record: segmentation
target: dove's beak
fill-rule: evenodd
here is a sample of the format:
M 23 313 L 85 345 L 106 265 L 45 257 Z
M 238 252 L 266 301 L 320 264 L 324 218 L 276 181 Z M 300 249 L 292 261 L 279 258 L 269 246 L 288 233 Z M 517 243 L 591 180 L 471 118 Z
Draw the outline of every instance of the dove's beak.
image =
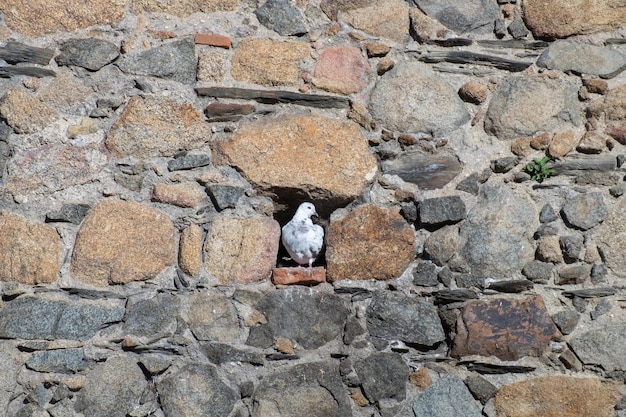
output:
M 317 212 L 316 212 L 311 215 L 311 219 L 314 224 L 318 224 L 320 219 L 320 218 Z

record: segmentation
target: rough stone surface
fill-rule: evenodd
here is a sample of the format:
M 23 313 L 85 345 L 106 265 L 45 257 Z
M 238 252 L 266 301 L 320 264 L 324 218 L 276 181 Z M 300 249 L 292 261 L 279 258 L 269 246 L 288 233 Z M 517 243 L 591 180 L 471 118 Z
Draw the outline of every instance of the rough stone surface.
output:
M 272 282 L 276 285 L 291 285 L 295 284 L 304 285 L 315 285 L 326 281 L 326 270 L 322 267 L 317 267 L 309 269 L 298 267 L 294 268 L 275 268 L 272 273 Z
M 446 375 L 434 383 L 418 396 L 413 405 L 413 411 L 416 416 L 445 417 L 451 416 L 466 417 L 478 417 L 482 416 L 480 408 L 463 382 L 458 376 L 450 375 Z
M 292 195 L 293 189 L 300 189 L 312 201 L 325 200 L 344 202 L 354 199 L 375 176 L 377 169 L 376 160 L 367 147 L 367 143 L 357 124 L 326 117 L 325 116 L 283 116 L 257 123 L 251 123 L 240 127 L 232 139 L 217 143 L 216 159 L 220 162 L 226 162 L 241 170 L 244 176 L 258 188 L 277 194 L 280 199 Z M 264 160 L 263 164 L 258 163 L 260 157 Z M 320 170 L 320 165 L 326 169 Z
M 501 139 L 514 139 L 520 136 L 531 136 L 540 131 L 552 131 L 559 127 L 568 126 L 575 127 L 581 125 L 581 116 L 578 108 L 577 87 L 573 82 L 562 79 L 553 79 L 542 77 L 531 77 L 509 76 L 502 81 L 491 99 L 485 118 L 485 131 Z
M 196 60 L 195 55 L 194 42 L 192 38 L 189 38 L 168 43 L 134 54 L 126 54 L 121 56 L 115 63 L 123 72 L 131 74 L 152 76 L 169 79 L 186 84 L 193 84 L 196 80 Z
M 156 13 L 165 13 L 183 17 L 199 12 L 207 13 L 223 11 L 231 11 L 236 9 L 242 2 L 242 0 L 193 0 L 177 2 L 164 2 L 157 0 L 133 0 L 132 6 L 133 11 L 137 13 L 147 12 Z
M 351 415 L 350 402 L 339 377 L 338 366 L 332 362 L 316 362 L 307 364 L 301 364 L 286 368 L 275 374 L 264 378 L 254 392 L 252 413 L 252 417 L 265 417 L 283 415 L 304 415 L 312 417 L 341 417 Z
M 409 8 L 406 2 L 399 0 L 384 0 L 375 2 L 370 5 L 345 11 L 342 15 L 342 20 L 349 24 L 354 28 L 375 36 L 389 39 L 396 42 L 402 42 L 404 37 L 408 35 L 409 25 Z
M 57 280 L 60 267 L 61 243 L 55 230 L 49 226 L 29 221 L 19 215 L 3 212 L 0 216 L 0 281 L 14 281 L 31 285 L 53 282 Z
M 227 55 L 223 51 L 219 51 L 214 48 L 210 50 L 198 50 L 198 57 L 197 80 L 203 82 L 209 82 L 218 83 L 222 82 L 226 74 Z
M 519 274 L 524 265 L 533 259 L 533 248 L 530 242 L 532 232 L 537 229 L 538 223 L 537 209 L 531 199 L 524 194 L 500 186 L 484 186 L 478 202 L 470 212 L 460 229 L 462 243 L 460 254 L 468 263 L 474 276 L 498 278 L 514 276 Z M 492 216 L 493 212 L 500 213 L 497 217 Z
M 202 229 L 196 225 L 190 225 L 181 232 L 179 246 L 178 263 L 182 271 L 195 278 L 199 273 L 202 266 Z
M 58 119 L 58 113 L 42 101 L 23 90 L 19 89 L 10 89 L 0 99 L 0 115 L 16 133 L 33 133 L 41 131 Z
M 591 229 L 601 223 L 608 216 L 608 210 L 604 202 L 602 194 L 598 192 L 590 192 L 576 195 L 566 200 L 563 205 L 562 212 L 564 219 L 573 226 L 585 230 Z
M 346 319 L 348 312 L 345 302 L 337 296 L 313 289 L 294 286 L 268 294 L 257 303 L 256 308 L 267 317 L 267 326 L 275 337 L 285 337 L 298 343 L 305 349 L 316 349 L 339 335 L 343 329 L 343 324 Z
M 405 153 L 392 160 L 386 160 L 381 163 L 382 171 L 387 174 L 397 175 L 405 181 L 417 184 L 421 190 L 429 190 L 442 188 L 458 176 L 462 169 L 461 164 L 456 156 L 443 153 L 433 155 L 416 152 Z
M 222 296 L 217 295 L 213 296 L 208 296 L 205 294 L 196 294 L 190 297 L 189 304 L 190 306 L 188 316 L 189 327 L 197 339 L 203 341 L 212 341 L 228 343 L 238 339 L 239 335 L 239 321 L 236 308 L 230 300 Z
M 289 4 L 287 0 L 269 0 L 255 11 L 256 16 L 261 24 L 270 29 L 275 31 L 281 35 L 285 36 L 306 34 L 307 30 L 300 12 L 297 8 Z
M 409 368 L 398 353 L 375 353 L 361 360 L 355 361 L 354 367 L 357 374 L 366 397 L 370 402 L 375 403 L 386 398 L 392 398 L 398 400 L 404 400 L 406 393 L 405 385 L 409 375 Z
M 594 236 L 598 243 L 598 247 L 607 265 L 613 273 L 621 277 L 626 276 L 626 226 L 622 220 L 626 214 L 626 199 L 622 198 L 614 207 L 605 220 L 597 229 L 594 229 Z
M 301 82 L 301 75 L 300 62 L 310 58 L 310 52 L 308 44 L 301 42 L 285 42 L 268 39 L 250 39 L 244 40 L 236 47 L 232 62 L 231 74 L 234 79 L 240 81 L 245 81 L 266 86 L 297 85 Z
M 562 158 L 568 154 L 575 149 L 578 144 L 580 139 L 576 133 L 572 130 L 567 130 L 567 131 L 555 133 L 552 139 L 548 148 L 548 154 L 553 158 Z
M 342 94 L 349 94 L 358 92 L 365 86 L 368 80 L 369 65 L 359 48 L 345 46 L 343 47 L 333 47 L 323 50 L 317 60 L 313 76 L 313 84 L 318 88 L 332 92 Z
M 537 416 L 552 417 L 564 416 L 579 417 L 607 417 L 615 415 L 614 407 L 622 395 L 616 383 L 604 382 L 597 378 L 578 378 L 569 376 L 557 375 L 530 379 L 505 386 L 498 391 L 495 398 L 495 408 L 498 416 L 507 417 Z
M 462 33 L 476 31 L 483 32 L 492 30 L 494 22 L 498 14 L 498 9 L 494 3 L 484 0 L 474 0 L 452 5 L 444 0 L 415 0 L 416 5 L 429 16 L 436 19 L 447 27 L 458 33 Z
M 152 298 L 144 300 L 132 300 L 128 303 L 123 330 L 125 334 L 140 338 L 145 338 L 150 341 L 173 335 L 176 330 L 176 324 L 178 312 L 180 305 L 180 299 L 170 294 L 164 293 L 159 294 Z
M 71 348 L 69 349 L 59 349 L 46 351 L 34 352 L 26 363 L 27 367 L 38 372 L 73 373 L 80 371 L 86 368 L 87 364 L 83 349 L 79 348 Z
M 216 366 L 200 363 L 192 363 L 185 365 L 162 380 L 156 387 L 163 406 L 163 410 L 166 416 L 186 416 L 195 417 L 206 416 L 225 417 L 229 416 L 239 396 L 237 391 L 219 377 Z
M 459 228 L 456 226 L 445 226 L 433 232 L 424 243 L 424 250 L 427 256 L 437 265 L 442 266 L 452 258 L 457 253 L 461 243 L 459 232 Z
M 413 299 L 401 294 L 395 294 L 376 293 L 373 298 L 367 310 L 367 327 L 370 334 L 375 337 L 390 341 L 400 340 L 404 342 L 426 346 L 433 346 L 444 340 L 445 336 L 437 311 L 433 305 L 420 300 Z
M 175 205 L 179 207 L 193 208 L 198 206 L 207 199 L 207 195 L 204 190 L 204 188 L 195 182 L 188 181 L 183 183 L 173 184 L 167 184 L 161 183 L 155 184 L 153 191 L 152 200 L 163 203 Z
M 95 38 L 84 38 L 82 39 L 70 39 L 61 46 L 60 53 L 54 60 L 60 65 L 72 65 L 82 67 L 92 71 L 96 71 L 116 59 L 119 55 L 119 48 L 110 42 Z
M 98 204 L 84 220 L 78 234 L 71 262 L 71 271 L 74 276 L 82 281 L 96 285 L 118 284 L 138 280 L 145 280 L 153 278 L 163 269 L 175 261 L 175 237 L 176 231 L 167 215 L 153 208 L 137 203 L 108 200 Z
M 436 225 L 454 223 L 464 219 L 466 215 L 466 208 L 462 199 L 457 196 L 448 196 L 444 197 L 441 197 L 426 199 L 420 202 L 418 206 L 420 223 L 427 225 Z
M 549 345 L 551 340 L 560 337 L 560 333 L 552 321 L 540 296 L 534 296 L 522 300 L 501 298 L 488 301 L 470 301 L 462 309 L 456 324 L 457 334 L 453 341 L 452 355 L 459 356 L 476 354 L 486 356 L 495 356 L 503 360 L 516 360 L 523 356 L 539 356 Z
M 415 256 L 416 251 L 412 229 L 396 210 L 384 209 L 371 205 L 365 205 L 355 209 L 343 218 L 332 221 L 328 230 L 326 258 L 328 266 L 328 277 L 331 281 L 347 279 L 362 280 L 372 278 L 382 280 L 395 278 L 401 275 Z
M 450 133 L 469 121 L 470 116 L 461 100 L 452 88 L 438 77 L 434 73 L 428 66 L 420 63 L 401 62 L 378 80 L 371 95 L 369 106 L 371 113 L 375 120 L 387 129 L 404 132 L 423 132 L 432 133 L 437 136 Z
M 246 283 L 259 281 L 269 278 L 277 256 L 280 236 L 280 226 L 275 220 L 263 217 L 244 219 L 221 216 L 213 220 L 208 228 L 204 248 L 205 264 L 206 270 L 224 284 L 229 282 Z
M 626 55 L 614 50 L 604 47 L 562 40 L 552 43 L 541 55 L 537 61 L 537 65 L 550 69 L 562 71 L 571 71 L 578 74 L 593 75 L 600 76 L 604 78 L 611 78 L 617 75 L 626 68 Z M 584 60 L 580 59 L 581 55 L 588 58 Z
M 106 145 L 111 152 L 118 156 L 133 156 L 137 158 L 146 158 L 156 156 L 171 156 L 182 150 L 188 150 L 200 147 L 210 140 L 211 134 L 209 125 L 204 122 L 201 113 L 189 104 L 179 104 L 170 99 L 147 98 L 134 97 L 129 102 L 118 120 L 111 129 L 106 140 Z
M 36 0 L 27 4 L 19 0 L 8 0 L 3 2 L 0 8 L 4 13 L 7 25 L 14 30 L 30 35 L 35 36 L 64 31 L 69 32 L 95 25 L 114 25 L 124 17 L 127 4 L 125 0 L 113 0 L 105 5 L 97 1 L 90 0 L 77 4 L 70 8 L 64 7 L 66 3 L 61 0 Z
M 618 353 L 624 348 L 624 337 L 626 334 L 626 326 L 616 320 L 612 320 L 601 328 L 589 330 L 572 337 L 569 342 L 572 349 L 584 364 L 591 364 L 598 365 L 607 371 L 619 370 L 622 371 L 626 370 L 626 360 Z
M 626 6 L 619 3 L 614 5 L 601 0 L 577 0 L 567 3 L 567 7 L 563 7 L 566 3 L 561 1 L 533 0 L 523 3 L 524 21 L 536 38 L 564 38 L 572 35 L 590 33 L 612 29 L 620 26 L 626 18 Z

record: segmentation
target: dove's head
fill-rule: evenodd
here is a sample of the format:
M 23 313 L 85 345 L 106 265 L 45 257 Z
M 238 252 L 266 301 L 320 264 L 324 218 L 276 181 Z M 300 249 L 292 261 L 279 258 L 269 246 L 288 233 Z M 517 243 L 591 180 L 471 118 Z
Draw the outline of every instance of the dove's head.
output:
M 300 204 L 294 216 L 295 219 L 303 219 L 310 218 L 314 216 L 319 218 L 319 216 L 316 211 L 315 206 L 310 202 L 305 202 L 301 204 Z

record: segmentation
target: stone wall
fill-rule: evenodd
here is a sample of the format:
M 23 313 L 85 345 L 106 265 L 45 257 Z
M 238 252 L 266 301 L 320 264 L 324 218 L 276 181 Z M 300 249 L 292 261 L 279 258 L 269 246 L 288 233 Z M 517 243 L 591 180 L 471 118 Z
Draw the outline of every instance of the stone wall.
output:
M 625 416 L 626 342 L 626 243 L 624 161 L 626 138 L 626 8 L 622 1 L 478 0 L 455 2 L 443 0 L 191 0 L 166 2 L 154 0 L 67 1 L 59 0 L 2 0 L 0 10 L 0 415 L 23 417 L 266 416 L 490 416 Z M 326 232 L 325 250 L 312 269 L 295 267 L 280 243 L 280 230 L 303 200 L 314 202 Z

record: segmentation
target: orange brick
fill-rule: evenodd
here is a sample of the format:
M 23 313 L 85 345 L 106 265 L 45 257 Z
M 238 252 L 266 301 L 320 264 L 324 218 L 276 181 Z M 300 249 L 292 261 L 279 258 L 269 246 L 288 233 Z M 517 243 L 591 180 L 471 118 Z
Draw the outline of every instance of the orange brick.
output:
M 315 285 L 326 281 L 326 270 L 322 267 L 309 268 L 303 267 L 294 267 L 292 268 L 276 268 L 273 270 L 272 279 L 273 283 L 277 285 L 291 285 L 295 284 L 304 285 Z
M 195 43 L 200 44 L 213 46 L 220 47 L 228 49 L 231 47 L 231 39 L 226 36 L 217 35 L 213 34 L 207 34 L 197 33 L 195 36 Z

